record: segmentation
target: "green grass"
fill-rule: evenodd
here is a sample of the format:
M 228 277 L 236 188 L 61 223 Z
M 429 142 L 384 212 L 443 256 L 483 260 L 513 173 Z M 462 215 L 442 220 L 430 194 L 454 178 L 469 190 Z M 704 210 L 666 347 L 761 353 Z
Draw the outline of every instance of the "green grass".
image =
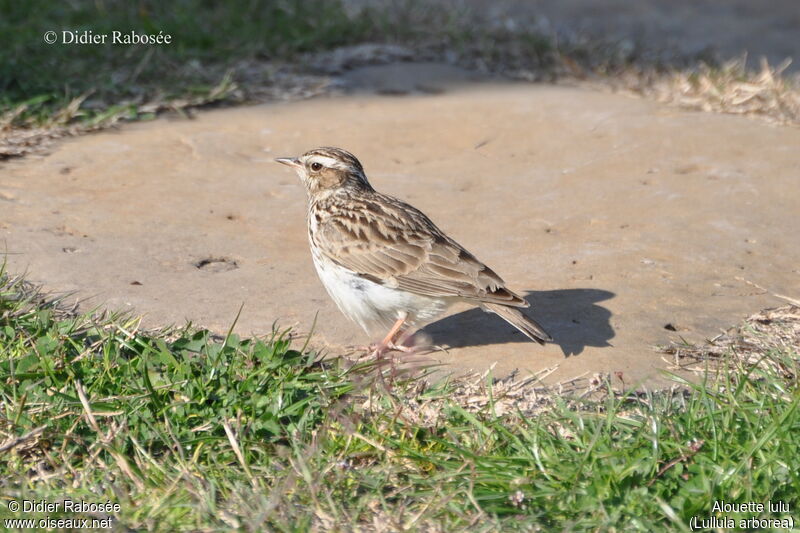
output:
M 798 122 L 797 84 L 784 79 L 779 68 L 768 76 L 760 72 L 714 65 L 709 57 L 654 57 L 645 49 L 626 50 L 618 42 L 579 36 L 573 39 L 558 39 L 523 24 L 517 29 L 504 29 L 476 16 L 467 8 L 413 0 L 404 0 L 384 10 L 371 7 L 347 10 L 342 0 L 232 0 L 224 3 L 205 0 L 176 0 L 171 2 L 108 0 L 31 1 L 0 0 L 0 159 L 24 155 L 49 138 L 109 127 L 122 120 L 147 120 L 166 110 L 181 111 L 210 104 L 262 101 L 309 80 L 297 75 L 315 73 L 303 55 L 364 42 L 404 44 L 424 59 L 456 60 L 461 66 L 484 69 L 518 79 L 551 81 L 561 77 L 604 80 L 615 86 L 625 86 L 635 92 L 684 105 L 734 113 L 757 113 L 783 123 Z M 170 34 L 170 45 L 111 45 L 111 31 L 144 35 Z M 63 31 L 108 35 L 107 44 L 68 45 L 60 43 Z M 725 81 L 732 70 L 741 70 L 740 80 L 688 88 L 683 79 L 710 76 Z M 46 44 L 44 33 L 56 31 L 57 44 Z M 751 97 L 758 85 L 758 98 Z
M 303 54 L 364 42 L 401 43 L 439 55 L 445 49 L 502 70 L 518 63 L 534 69 L 554 67 L 557 55 L 552 40 L 537 33 L 489 30 L 471 20 L 466 11 L 413 0 L 406 0 L 384 12 L 369 6 L 348 13 L 341 0 L 233 0 L 221 3 L 202 0 L 176 0 L 171 2 L 110 0 L 28 1 L 0 0 L 0 133 L 7 128 L 54 127 L 75 124 L 91 128 L 111 125 L 119 120 L 149 119 L 162 109 L 180 109 L 222 101 L 262 100 L 264 88 L 274 83 L 273 72 L 280 64 L 289 64 L 291 70 L 303 72 Z M 114 45 L 111 34 L 114 30 L 139 35 L 170 35 L 170 45 Z M 63 44 L 63 31 L 107 35 L 106 44 Z M 47 31 L 56 31 L 57 42 L 48 45 L 43 38 Z
M 657 394 L 605 394 L 601 400 L 583 401 L 555 396 L 541 411 L 499 410 L 491 380 L 484 384 L 489 402 L 471 402 L 458 381 L 426 385 L 416 378 L 398 382 L 389 394 L 376 381 L 376 366 L 331 359 L 323 363 L 302 346 L 293 346 L 287 331 L 248 340 L 189 327 L 169 332 L 141 332 L 133 317 L 74 315 L 39 299 L 28 287 L 0 275 L 0 518 L 74 517 L 71 513 L 10 513 L 10 500 L 114 502 L 122 507 L 113 520 L 129 528 L 164 531 L 228 529 L 298 531 L 311 529 L 510 530 L 686 530 L 692 517 L 748 518 L 749 514 L 711 513 L 714 500 L 737 503 L 783 501 L 795 519 L 800 501 L 800 419 L 796 345 L 764 350 L 758 365 L 731 358 L 718 379 Z M 373 12 L 350 18 L 338 2 L 247 0 L 218 3 L 188 0 L 165 3 L 143 1 L 49 2 L 0 0 L 0 114 L 14 112 L 13 126 L 81 120 L 92 126 L 111 116 L 146 117 L 139 104 L 172 96 L 202 103 L 225 97 L 238 81 L 225 75 L 235 62 L 296 58 L 298 54 L 372 39 L 409 38 L 438 25 L 452 47 L 477 49 L 485 61 L 508 62 L 508 54 L 539 65 L 552 60 L 552 45 L 534 35 L 503 41 L 426 12 L 428 26 L 418 24 L 421 15 L 389 23 Z M 43 43 L 43 32 L 62 29 L 162 31 L 173 35 L 173 45 L 160 47 L 60 46 Z
M 90 105 L 82 107 L 78 118 L 91 117 L 125 101 L 127 106 L 159 98 L 191 97 L 206 94 L 216 87 L 235 63 L 254 60 L 293 59 L 300 53 L 349 44 L 364 38 L 374 27 L 366 15 L 349 18 L 338 1 L 304 0 L 289 2 L 274 0 L 234 0 L 223 2 L 196 0 L 178 0 L 171 2 L 110 0 L 54 2 L 46 0 L 0 1 L 0 113 L 26 105 L 25 112 L 15 119 L 18 123 L 46 120 L 76 98 L 90 94 Z M 112 45 L 110 33 L 114 30 L 156 35 L 162 32 L 171 36 L 171 43 L 162 45 Z M 108 34 L 107 45 L 61 45 L 62 30 L 79 31 L 91 30 L 94 35 Z M 56 31 L 58 43 L 46 44 L 43 37 L 46 31 Z
M 538 413 L 514 411 L 498 415 L 490 381 L 486 386 L 489 402 L 470 403 L 455 380 L 428 387 L 413 379 L 396 383 L 391 394 L 374 384 L 375 365 L 349 365 L 340 359 L 320 363 L 312 352 L 292 347 L 285 332 L 250 340 L 191 328 L 165 333 L 136 332 L 136 321 L 119 316 L 101 318 L 65 313 L 37 299 L 22 283 L 3 280 L 0 299 L 0 518 L 76 517 L 71 513 L 9 513 L 9 500 L 76 500 L 119 503 L 115 524 L 156 531 L 237 529 L 282 531 L 378 529 L 442 530 L 685 531 L 691 517 L 710 518 L 715 499 L 733 503 L 784 501 L 791 511 L 778 516 L 765 511 L 761 517 L 797 517 L 800 445 L 800 417 L 796 351 L 771 351 L 757 366 L 729 366 L 722 379 L 658 394 L 607 394 L 597 402 L 556 397 Z M 753 514 L 731 513 L 732 519 L 747 518 Z

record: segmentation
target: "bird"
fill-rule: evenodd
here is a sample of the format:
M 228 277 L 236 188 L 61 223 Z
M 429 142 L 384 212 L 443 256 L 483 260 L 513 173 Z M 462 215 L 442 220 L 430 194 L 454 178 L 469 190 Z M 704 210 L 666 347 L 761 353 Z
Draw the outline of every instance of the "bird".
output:
M 307 210 L 308 237 L 314 266 L 323 285 L 342 313 L 376 340 L 383 331 L 388 332 L 375 347 L 375 354 L 379 356 L 390 350 L 410 351 L 402 342 L 408 335 L 443 314 L 453 303 L 466 302 L 501 317 L 533 341 L 542 344 L 553 340 L 540 324 L 520 311 L 530 304 L 518 294 L 509 289 L 501 277 L 440 229 L 420 210 L 399 199 L 376 191 L 368 180 L 361 162 L 351 152 L 335 147 L 318 147 L 298 157 L 282 157 L 274 160 L 295 169 L 305 187 L 308 199 Z

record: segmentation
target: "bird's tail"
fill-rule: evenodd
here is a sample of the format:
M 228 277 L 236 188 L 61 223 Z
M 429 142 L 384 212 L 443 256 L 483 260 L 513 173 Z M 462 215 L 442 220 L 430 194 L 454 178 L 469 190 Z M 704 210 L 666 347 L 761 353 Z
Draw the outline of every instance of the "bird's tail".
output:
M 536 322 L 522 313 L 519 309 L 498 304 L 490 303 L 484 303 L 483 308 L 498 315 L 509 323 L 515 327 L 532 340 L 537 342 L 542 345 L 553 340 L 551 336 Z

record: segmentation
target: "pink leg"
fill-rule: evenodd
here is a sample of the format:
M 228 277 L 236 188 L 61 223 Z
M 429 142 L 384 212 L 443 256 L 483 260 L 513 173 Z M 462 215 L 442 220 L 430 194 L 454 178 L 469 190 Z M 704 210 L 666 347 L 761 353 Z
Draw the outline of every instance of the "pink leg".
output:
M 401 331 L 406 318 L 402 317 L 397 320 L 386 336 L 375 349 L 375 356 L 381 356 L 389 349 L 397 349 L 394 343 L 395 339 Z
M 406 317 L 402 317 L 397 320 L 383 340 L 375 347 L 372 353 L 376 358 L 377 368 L 377 372 L 380 382 L 386 391 L 389 392 L 393 389 L 384 379 L 383 372 L 381 368 L 385 363 L 382 358 L 387 351 L 395 349 L 394 341 L 401 331 Z M 391 369 L 390 380 L 394 380 L 395 371 L 394 360 L 390 356 L 389 363 Z

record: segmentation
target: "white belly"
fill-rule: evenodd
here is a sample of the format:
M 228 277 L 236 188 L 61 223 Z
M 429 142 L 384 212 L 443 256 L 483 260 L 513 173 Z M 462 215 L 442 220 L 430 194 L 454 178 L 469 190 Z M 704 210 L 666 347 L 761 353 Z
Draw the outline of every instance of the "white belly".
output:
M 319 257 L 316 253 L 312 253 L 314 264 L 320 279 L 331 297 L 340 309 L 349 319 L 358 324 L 370 335 L 384 335 L 399 318 L 406 318 L 408 326 L 419 326 L 434 319 L 446 310 L 451 303 L 444 299 L 436 299 L 387 287 L 360 277 L 355 273 L 336 264 L 323 257 Z

